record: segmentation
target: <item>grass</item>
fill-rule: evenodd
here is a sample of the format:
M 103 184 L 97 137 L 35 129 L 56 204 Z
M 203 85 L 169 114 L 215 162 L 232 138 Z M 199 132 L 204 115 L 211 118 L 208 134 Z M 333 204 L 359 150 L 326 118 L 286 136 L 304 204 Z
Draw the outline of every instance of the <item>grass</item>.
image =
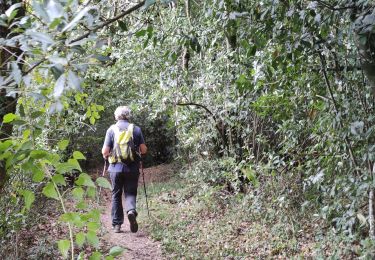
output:
M 231 259 L 281 257 L 291 257 L 302 258 L 311 256 L 311 251 L 314 244 L 313 238 L 305 239 L 304 233 L 292 231 L 295 227 L 284 221 L 275 221 L 275 218 L 265 218 L 251 209 L 252 201 L 251 196 L 240 194 L 230 194 L 220 187 L 212 187 L 199 183 L 190 182 L 179 177 L 175 177 L 165 182 L 151 184 L 148 188 L 150 208 L 152 217 L 148 220 L 143 194 L 139 196 L 140 221 L 148 230 L 153 238 L 161 242 L 165 256 L 170 259 L 179 259 L 183 258 L 194 259 Z

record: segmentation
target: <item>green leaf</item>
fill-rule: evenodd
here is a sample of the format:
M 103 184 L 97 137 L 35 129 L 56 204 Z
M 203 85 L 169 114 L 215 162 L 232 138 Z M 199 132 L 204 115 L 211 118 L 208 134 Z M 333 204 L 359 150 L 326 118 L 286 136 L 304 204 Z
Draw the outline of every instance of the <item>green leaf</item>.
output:
M 80 232 L 76 234 L 76 242 L 79 247 L 82 247 L 86 239 L 85 234 L 82 232 Z
M 86 236 L 88 243 L 97 248 L 99 244 L 99 240 L 96 234 L 96 232 L 92 231 L 88 231 Z
M 22 3 L 16 3 L 11 6 L 5 11 L 5 15 L 7 16 L 9 21 L 13 19 L 16 15 L 17 14 L 17 10 L 16 9 L 21 7 L 22 5 Z
M 103 177 L 100 177 L 96 179 L 96 182 L 98 186 L 109 189 L 112 189 L 112 187 L 108 180 L 107 179 Z
M 54 39 L 53 41 L 52 36 L 46 33 L 39 32 L 33 31 L 27 31 L 27 33 L 31 38 L 37 42 L 39 42 L 46 46 L 46 47 L 52 44 L 54 44 Z
M 250 168 L 252 167 L 250 167 L 242 169 L 242 171 L 248 179 L 250 181 L 251 181 L 254 186 L 257 187 L 259 186 L 259 182 L 257 178 L 256 177 L 256 173 L 255 171 Z
M 118 23 L 119 26 L 122 31 L 128 31 L 128 27 L 126 23 L 126 22 L 119 20 Z
M 52 181 L 56 183 L 57 185 L 61 185 L 65 186 L 66 185 L 65 178 L 64 179 L 63 175 L 59 174 L 54 174 L 56 175 L 52 176 Z
M 70 23 L 69 23 L 63 28 L 62 32 L 67 31 L 75 27 L 78 23 L 86 14 L 86 13 L 92 9 L 94 8 L 92 7 L 86 7 L 79 11 L 79 12 L 73 19 Z
M 67 79 L 68 85 L 71 89 L 79 91 L 81 90 L 81 80 L 73 71 L 69 70 L 68 73 L 68 77 Z
M 146 35 L 147 31 L 146 29 L 143 29 L 135 33 L 136 38 L 137 37 L 141 37 Z
M 6 150 L 8 148 L 13 144 L 13 141 L 11 140 L 7 140 L 3 142 L 0 142 L 0 152 L 2 152 Z
M 32 9 L 36 14 L 38 16 L 41 18 L 42 18 L 43 21 L 48 23 L 49 21 L 49 19 L 48 14 L 47 14 L 43 5 L 37 1 L 31 1 L 32 5 Z
M 23 190 L 20 192 L 24 198 L 25 202 L 25 207 L 28 211 L 30 209 L 31 205 L 35 200 L 35 196 L 33 192 L 29 190 Z
M 89 258 L 89 260 L 101 260 L 101 258 L 102 254 L 99 252 L 94 252 Z
M 60 219 L 61 221 L 73 224 L 78 227 L 80 228 L 84 226 L 85 224 L 85 222 L 81 217 L 80 213 L 74 212 L 67 212 L 60 216 Z
M 61 97 L 62 93 L 63 93 L 66 80 L 66 78 L 65 74 L 62 74 L 58 79 L 55 84 L 55 86 L 53 91 L 54 92 L 53 95 L 56 99 L 57 98 Z
M 3 118 L 3 123 L 9 123 L 16 119 L 17 117 L 18 116 L 12 113 L 10 113 L 6 114 Z
M 83 159 L 81 160 L 86 160 L 86 157 L 79 151 L 74 151 L 73 154 L 73 158 L 77 160 Z
M 87 196 L 89 196 L 91 198 L 95 198 L 96 194 L 96 188 L 94 187 L 88 187 L 87 190 Z
M 45 196 L 49 198 L 58 199 L 58 195 L 52 182 L 50 182 L 43 188 L 42 192 Z
M 77 185 L 82 186 L 95 187 L 95 185 L 91 178 L 88 174 L 84 173 L 81 173 L 78 178 L 75 182 Z
M 31 158 L 36 159 L 40 159 L 45 158 L 48 154 L 48 152 L 43 150 L 33 150 L 35 151 L 31 151 L 30 156 Z
M 22 73 L 19 66 L 18 67 L 18 63 L 14 61 L 10 62 L 12 70 L 11 74 L 14 80 L 16 81 L 17 85 L 20 85 L 22 81 Z
M 114 257 L 116 257 L 120 255 L 124 252 L 124 249 L 123 248 L 118 246 L 115 246 L 111 248 L 109 252 L 110 255 Z
M 84 258 L 84 252 L 82 252 L 78 255 L 77 260 L 83 260 Z
M 106 255 L 105 260 L 114 260 L 114 257 L 110 255 L 108 256 L 107 257 Z
M 97 231 L 100 227 L 100 223 L 96 222 L 89 222 L 87 225 L 87 229 L 90 231 Z
M 81 210 L 85 210 L 84 209 L 88 208 L 88 204 L 84 201 L 83 200 L 81 201 L 76 204 L 76 208 Z
M 90 124 L 94 125 L 96 120 L 94 116 L 91 116 L 90 119 Z
M 77 170 L 81 172 L 82 170 L 77 160 L 75 159 L 69 159 L 68 162 L 58 164 L 56 168 L 56 171 L 62 174 L 73 171 L 73 170 Z
M 47 4 L 45 9 L 51 21 L 55 19 L 56 18 L 60 17 L 64 15 L 64 11 L 63 7 L 58 1 L 54 0 L 49 0 Z
M 88 216 L 88 218 L 93 220 L 97 222 L 100 222 L 100 210 L 96 209 L 94 209 L 90 211 L 87 216 Z
M 64 140 L 59 141 L 57 145 L 58 145 L 59 150 L 60 150 L 62 151 L 66 149 L 69 144 L 69 140 L 64 139 Z
M 68 257 L 68 253 L 70 248 L 70 241 L 68 240 L 59 240 L 58 243 L 58 247 L 60 251 L 60 253 L 64 256 L 62 257 L 66 258 Z
M 33 175 L 32 180 L 35 182 L 39 182 L 43 181 L 43 180 L 45 176 L 44 172 L 37 167 L 35 165 L 32 169 Z
M 72 192 L 73 197 L 79 200 L 81 200 L 82 199 L 84 194 L 84 190 L 80 187 L 77 187 L 73 189 Z
M 146 0 L 144 5 L 143 5 L 141 9 L 144 10 L 148 9 L 151 5 L 155 4 L 156 0 Z
M 61 19 L 59 18 L 55 18 L 51 24 L 50 23 L 49 28 L 53 30 L 54 29 L 61 23 Z

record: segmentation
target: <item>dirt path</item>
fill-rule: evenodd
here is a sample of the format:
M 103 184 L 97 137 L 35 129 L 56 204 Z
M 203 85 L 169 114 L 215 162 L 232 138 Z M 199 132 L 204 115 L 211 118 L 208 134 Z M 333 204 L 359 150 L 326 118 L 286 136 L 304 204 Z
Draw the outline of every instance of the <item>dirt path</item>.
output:
M 111 220 L 111 195 L 110 191 L 106 191 L 103 195 L 103 201 L 105 201 L 105 211 L 101 218 L 105 231 L 105 235 L 101 238 L 111 247 L 116 246 L 120 246 L 126 249 L 122 256 L 116 259 L 127 259 L 125 260 L 134 259 L 140 260 L 147 259 L 154 260 L 165 259 L 162 255 L 160 244 L 150 239 L 146 231 L 142 229 L 142 223 L 139 222 L 139 229 L 137 233 L 131 233 L 130 230 L 129 224 L 126 218 L 121 228 L 122 233 L 114 233 L 112 229 Z M 168 165 L 162 165 L 145 169 L 145 177 L 146 183 L 161 181 L 168 177 L 171 172 L 171 167 Z M 139 190 L 143 186 L 142 179 L 140 177 Z M 137 192 L 144 192 L 140 190 Z

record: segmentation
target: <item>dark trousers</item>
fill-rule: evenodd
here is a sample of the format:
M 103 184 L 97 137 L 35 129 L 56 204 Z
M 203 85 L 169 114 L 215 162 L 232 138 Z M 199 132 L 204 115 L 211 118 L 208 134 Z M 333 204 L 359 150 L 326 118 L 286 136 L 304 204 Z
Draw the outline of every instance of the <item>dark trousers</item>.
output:
M 132 210 L 136 210 L 136 200 L 138 183 L 139 173 L 110 172 L 110 177 L 112 184 L 112 209 L 111 213 L 112 219 L 112 225 L 119 225 L 123 224 L 124 220 L 124 212 L 122 202 L 122 194 L 125 193 L 125 208 L 126 212 Z

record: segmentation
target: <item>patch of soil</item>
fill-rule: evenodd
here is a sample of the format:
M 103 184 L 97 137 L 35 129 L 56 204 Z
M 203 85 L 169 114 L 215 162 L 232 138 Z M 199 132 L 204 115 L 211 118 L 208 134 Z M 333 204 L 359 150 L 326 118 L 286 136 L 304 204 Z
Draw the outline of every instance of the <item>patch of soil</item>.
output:
M 102 222 L 105 229 L 105 233 L 102 238 L 110 247 L 119 246 L 125 249 L 121 259 L 145 259 L 154 260 L 163 259 L 161 251 L 161 245 L 151 240 L 148 236 L 145 230 L 142 229 L 142 223 L 138 222 L 139 226 L 139 229 L 137 233 L 131 233 L 129 224 L 126 218 L 121 228 L 121 233 L 114 233 L 112 229 L 111 220 L 111 196 L 110 192 L 106 192 L 103 197 L 107 202 L 106 210 L 101 217 Z
M 123 254 L 121 259 L 140 259 L 145 260 L 149 259 L 152 260 L 165 259 L 162 255 L 161 246 L 160 244 L 150 239 L 147 233 L 143 228 L 144 224 L 138 221 L 139 227 L 138 233 L 131 233 L 128 220 L 125 217 L 125 222 L 121 228 L 122 233 L 114 233 L 112 229 L 111 218 L 111 191 L 106 191 L 102 197 L 102 202 L 105 206 L 105 211 L 101 217 L 102 222 L 105 229 L 104 234 L 102 238 L 109 247 L 120 246 L 126 250 Z M 170 178 L 174 172 L 173 170 L 174 166 L 170 164 L 164 164 L 144 169 L 144 179 L 146 183 L 164 182 Z M 143 183 L 143 176 L 141 175 L 139 179 L 139 187 L 142 187 Z

